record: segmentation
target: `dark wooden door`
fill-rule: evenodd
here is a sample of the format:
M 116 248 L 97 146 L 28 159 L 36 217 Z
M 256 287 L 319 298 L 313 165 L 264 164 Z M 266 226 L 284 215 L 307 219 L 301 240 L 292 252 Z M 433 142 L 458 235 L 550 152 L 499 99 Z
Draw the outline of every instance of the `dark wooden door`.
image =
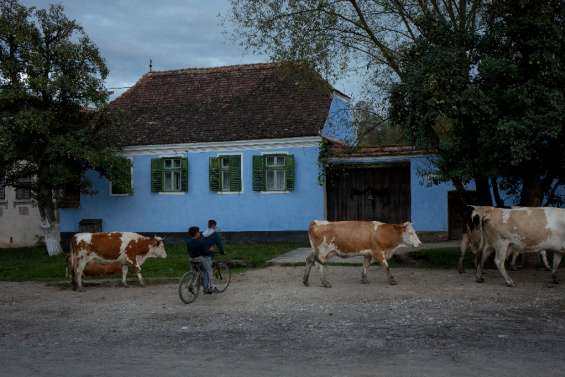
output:
M 328 169 L 326 173 L 327 207 L 327 215 L 329 221 L 350 220 L 375 220 L 390 223 L 399 223 L 410 220 L 410 162 L 401 163 L 390 163 L 368 167 L 360 166 L 334 166 Z
M 450 191 L 448 194 L 448 238 L 451 240 L 456 240 L 461 239 L 464 228 L 464 221 L 463 217 L 464 207 L 465 206 L 459 193 L 455 191 Z M 468 204 L 476 203 L 477 196 L 476 191 L 465 191 L 465 199 Z

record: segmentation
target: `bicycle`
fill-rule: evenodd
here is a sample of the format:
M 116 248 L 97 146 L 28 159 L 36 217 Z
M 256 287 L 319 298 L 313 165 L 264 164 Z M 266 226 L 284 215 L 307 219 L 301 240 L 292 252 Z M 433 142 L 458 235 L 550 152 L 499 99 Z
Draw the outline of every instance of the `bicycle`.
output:
M 195 301 L 199 294 L 202 286 L 203 266 L 200 262 L 191 261 L 191 269 L 182 276 L 179 282 L 178 291 L 180 300 L 185 304 L 189 304 Z M 231 279 L 231 272 L 227 263 L 223 261 L 213 261 L 212 268 L 212 285 L 216 287 L 220 293 L 224 292 L 229 286 Z

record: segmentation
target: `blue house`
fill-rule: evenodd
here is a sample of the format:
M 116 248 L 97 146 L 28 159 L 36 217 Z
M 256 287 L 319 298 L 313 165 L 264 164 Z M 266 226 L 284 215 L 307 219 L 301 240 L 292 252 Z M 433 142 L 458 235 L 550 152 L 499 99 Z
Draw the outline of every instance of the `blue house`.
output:
M 303 80 L 279 64 L 254 64 L 213 68 L 148 72 L 131 88 L 110 104 L 111 109 L 120 113 L 125 122 L 114 135 L 131 163 L 131 186 L 118 187 L 93 172 L 88 174 L 93 183 L 94 195 L 80 195 L 80 207 L 60 209 L 61 229 L 64 234 L 76 233 L 82 220 L 95 219 L 100 222 L 102 231 L 128 231 L 165 234 L 183 234 L 190 225 L 204 226 L 209 218 L 215 219 L 227 237 L 285 239 L 296 236 L 303 240 L 309 221 L 326 218 L 324 186 L 320 184 L 319 153 L 322 135 L 352 143 L 355 138 L 348 103 L 348 98 L 321 80 Z

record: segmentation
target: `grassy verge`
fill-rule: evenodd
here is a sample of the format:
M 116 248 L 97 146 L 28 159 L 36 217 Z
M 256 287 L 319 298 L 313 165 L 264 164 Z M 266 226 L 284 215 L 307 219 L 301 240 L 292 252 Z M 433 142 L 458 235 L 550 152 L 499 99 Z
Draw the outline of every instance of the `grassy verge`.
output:
M 457 267 L 460 254 L 459 248 L 443 248 L 439 249 L 431 249 L 423 251 L 418 251 L 410 253 L 410 258 L 418 262 L 417 266 L 433 268 L 440 268 L 453 269 Z M 468 269 L 474 269 L 474 254 L 467 252 L 464 259 L 464 267 Z
M 34 248 L 0 249 L 0 281 L 56 281 L 65 279 L 65 255 L 48 257 L 43 248 L 33 247 Z M 225 259 L 241 261 L 247 268 L 255 268 L 264 266 L 267 261 L 276 256 L 301 246 L 293 243 L 271 242 L 273 243 L 234 243 L 225 245 L 226 252 Z M 165 259 L 150 259 L 143 266 L 143 275 L 147 278 L 176 278 L 183 274 L 188 268 L 188 256 L 184 245 L 167 245 L 166 249 L 169 256 Z

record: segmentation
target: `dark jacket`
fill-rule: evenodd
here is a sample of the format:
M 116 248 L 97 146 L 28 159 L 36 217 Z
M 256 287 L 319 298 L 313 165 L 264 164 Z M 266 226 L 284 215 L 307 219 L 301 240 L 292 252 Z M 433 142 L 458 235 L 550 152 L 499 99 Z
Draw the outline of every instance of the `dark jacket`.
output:
M 209 240 L 205 238 L 195 239 L 189 238 L 186 242 L 188 252 L 191 258 L 201 257 L 199 256 L 211 257 L 213 256 L 213 252 L 209 250 L 212 245 Z
M 220 235 L 217 231 L 204 238 L 210 242 L 210 245 L 214 245 L 217 247 L 220 254 L 224 254 L 224 252 L 223 243 Z

